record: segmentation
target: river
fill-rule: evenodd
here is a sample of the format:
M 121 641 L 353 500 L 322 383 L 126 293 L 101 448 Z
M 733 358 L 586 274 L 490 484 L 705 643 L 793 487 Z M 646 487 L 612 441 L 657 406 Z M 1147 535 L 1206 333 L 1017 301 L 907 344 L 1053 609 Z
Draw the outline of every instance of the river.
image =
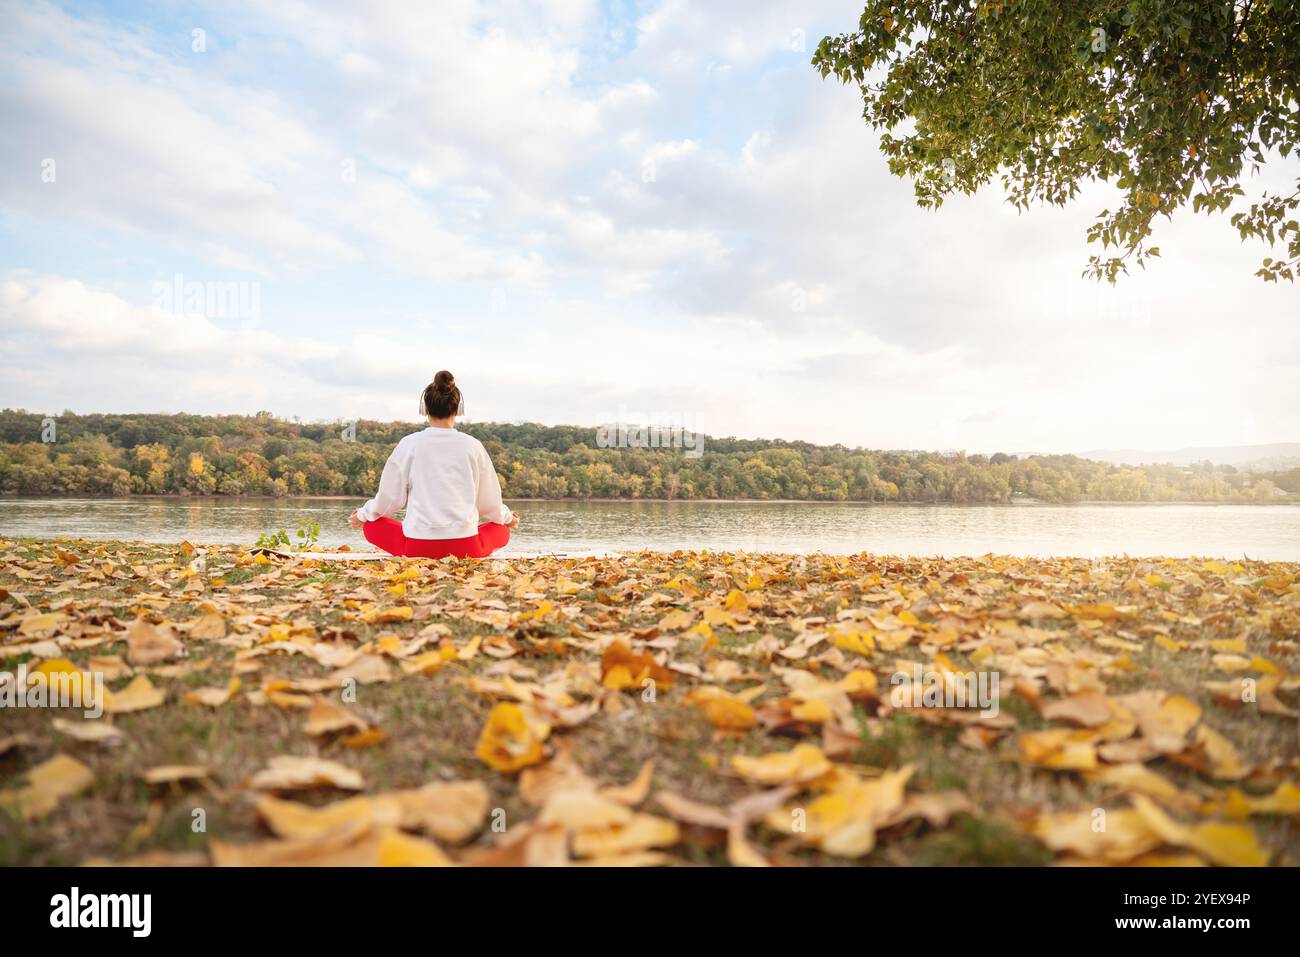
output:
M 1027 504 L 984 506 L 829 503 L 674 501 L 515 502 L 523 525 L 503 555 L 558 553 L 581 554 L 644 549 L 688 549 L 924 555 L 976 555 L 988 553 L 1047 556 L 1191 556 L 1300 561 L 1300 507 L 1285 505 L 1057 505 Z M 313 498 L 158 498 L 110 499 L 0 499 L 0 535 L 8 537 L 70 537 L 172 542 L 252 544 L 263 531 L 284 528 L 292 533 L 300 521 L 318 521 L 322 547 L 369 547 L 358 533 L 346 527 L 347 514 L 361 501 Z

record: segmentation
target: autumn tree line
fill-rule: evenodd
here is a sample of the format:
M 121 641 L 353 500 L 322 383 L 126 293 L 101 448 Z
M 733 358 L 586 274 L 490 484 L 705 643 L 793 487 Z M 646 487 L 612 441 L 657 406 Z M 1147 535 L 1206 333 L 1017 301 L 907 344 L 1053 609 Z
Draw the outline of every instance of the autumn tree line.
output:
M 594 428 L 472 422 L 463 428 L 484 442 L 498 470 L 506 496 L 516 498 L 741 499 L 894 502 L 1000 503 L 1023 497 L 1051 502 L 1114 501 L 1278 502 L 1300 495 L 1300 471 L 1252 473 L 1215 465 L 1125 467 L 1063 455 L 977 455 L 908 451 L 878 451 L 775 440 L 704 438 L 704 455 L 692 458 L 680 449 L 599 448 Z M 151 494 L 262 496 L 373 494 L 386 459 L 399 438 L 418 427 L 408 422 L 302 423 L 269 415 L 105 414 L 48 416 L 19 410 L 0 411 L 0 494 L 32 496 L 121 496 Z

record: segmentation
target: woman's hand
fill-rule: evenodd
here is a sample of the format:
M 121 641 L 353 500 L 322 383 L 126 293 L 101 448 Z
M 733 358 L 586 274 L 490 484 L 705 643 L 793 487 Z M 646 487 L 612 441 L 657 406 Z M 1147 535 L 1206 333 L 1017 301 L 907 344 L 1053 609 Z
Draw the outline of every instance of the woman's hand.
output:
M 351 528 L 358 529 L 363 528 L 364 522 L 359 516 L 357 511 L 353 510 L 349 516 L 348 523 Z
M 520 518 L 518 513 L 512 513 L 512 517 L 510 521 L 507 525 L 508 528 L 513 529 L 518 529 L 520 522 Z

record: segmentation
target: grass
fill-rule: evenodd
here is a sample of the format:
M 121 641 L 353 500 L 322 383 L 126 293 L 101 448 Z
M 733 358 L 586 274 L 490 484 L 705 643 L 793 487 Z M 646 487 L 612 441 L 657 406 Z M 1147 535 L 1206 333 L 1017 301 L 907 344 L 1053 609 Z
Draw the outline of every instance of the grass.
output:
M 732 758 L 780 752 L 800 742 L 824 744 L 822 721 L 785 723 L 770 716 L 791 704 L 791 673 L 804 672 L 825 690 L 856 669 L 877 675 L 880 693 L 857 697 L 841 723 L 852 743 L 830 754 L 845 773 L 868 781 L 895 768 L 912 767 L 909 796 L 962 794 L 970 808 L 936 824 L 919 817 L 880 826 L 875 848 L 858 856 L 828 853 L 813 842 L 755 823 L 747 839 L 774 862 L 800 864 L 1039 865 L 1058 858 L 1033 831 L 1039 814 L 1127 805 L 1130 795 L 1023 759 L 1019 735 L 1069 725 L 1042 717 L 1041 704 L 1070 693 L 1060 682 L 1099 683 L 1111 698 L 1147 688 L 1188 697 L 1253 770 L 1245 780 L 1226 780 L 1158 755 L 1146 764 L 1215 816 L 1214 801 L 1235 788 L 1255 798 L 1296 777 L 1296 721 L 1252 706 L 1223 707 L 1204 685 L 1238 675 L 1218 669 L 1210 641 L 1237 638 L 1281 676 L 1279 699 L 1294 705 L 1300 606 L 1296 565 L 1247 563 L 1231 568 L 1163 560 L 1111 559 L 1105 577 L 1090 575 L 1088 562 L 995 558 L 936 561 L 869 556 L 842 557 L 676 553 L 581 559 L 517 559 L 506 562 L 262 563 L 236 548 L 206 548 L 206 573 L 192 575 L 191 553 L 179 547 L 67 541 L 0 541 L 0 671 L 60 655 L 85 668 L 91 656 L 128 655 L 125 624 L 141 617 L 178 633 L 188 654 L 174 661 L 134 665 L 168 695 L 164 706 L 113 717 L 126 740 L 114 748 L 78 742 L 55 733 L 47 708 L 8 711 L 0 737 L 24 734 L 30 741 L 0 754 L 0 795 L 57 753 L 70 754 L 92 771 L 94 784 L 30 820 L 0 808 L 0 863 L 49 865 L 127 859 L 143 852 L 205 853 L 213 840 L 242 844 L 269 839 L 247 782 L 279 754 L 334 759 L 364 775 L 368 795 L 419 787 L 433 781 L 478 780 L 509 822 L 531 822 L 539 810 L 521 797 L 518 776 L 489 767 L 474 752 L 489 715 L 503 695 L 474 690 L 474 679 L 563 686 L 575 702 L 599 701 L 596 712 L 576 727 L 551 731 L 548 755 L 565 739 L 582 770 L 602 786 L 625 784 L 653 759 L 653 788 L 723 808 L 762 790 L 733 771 Z M 268 682 L 319 679 L 333 670 L 304 655 L 268 654 L 244 662 L 240 692 L 215 709 L 182 701 L 189 690 L 226 685 L 241 653 L 286 640 L 374 650 L 385 635 L 409 641 L 435 623 L 446 627 L 424 650 L 445 647 L 453 658 L 436 673 L 406 676 L 390 661 L 396 681 L 359 685 L 351 712 L 386 734 L 381 744 L 358 749 L 304 732 L 304 711 L 266 700 Z M 972 743 L 969 722 L 889 706 L 890 679 L 896 668 L 945 659 L 965 671 L 991 653 L 1004 673 L 1002 720 L 983 747 Z M 617 640 L 681 669 L 652 702 L 608 686 L 601 651 Z M 762 686 L 751 702 L 760 720 L 741 730 L 716 729 L 687 697 L 702 687 L 737 693 Z M 1295 863 L 1300 836 L 1295 814 L 1263 813 L 1244 822 L 1274 863 Z M 722 832 L 684 825 L 680 839 L 663 850 L 671 863 L 713 865 L 729 861 Z M 837 648 L 830 633 L 804 657 L 784 657 L 802 633 L 827 631 L 839 620 L 855 624 L 876 646 L 868 656 Z M 673 609 L 721 615 L 738 593 L 745 608 L 703 634 L 657 625 Z M 149 786 L 140 777 L 145 769 L 194 763 L 212 769 L 209 781 Z M 228 622 L 229 639 L 203 642 L 186 636 L 197 617 L 216 612 Z M 50 611 L 67 617 L 51 634 L 23 635 L 24 620 Z M 1040 621 L 1016 614 L 1030 600 L 1081 610 Z M 291 795 L 307 805 L 325 805 L 345 795 L 319 788 Z M 455 854 L 491 847 L 496 837 L 486 827 Z M 1088 610 L 1109 604 L 1125 611 L 1098 624 Z M 1151 638 L 1166 632 L 1187 646 L 1170 653 Z M 741 677 L 707 678 L 725 664 Z M 642 810 L 663 815 L 652 796 Z M 477 637 L 479 653 L 459 659 Z M 412 615 L 383 622 L 382 612 Z

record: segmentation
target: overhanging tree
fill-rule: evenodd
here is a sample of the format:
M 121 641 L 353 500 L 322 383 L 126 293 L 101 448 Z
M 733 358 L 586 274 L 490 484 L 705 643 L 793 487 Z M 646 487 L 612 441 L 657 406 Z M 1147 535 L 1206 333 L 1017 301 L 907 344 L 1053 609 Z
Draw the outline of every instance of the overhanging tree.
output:
M 1119 208 L 1102 210 L 1087 236 L 1103 253 L 1091 256 L 1083 274 L 1111 281 L 1160 251 L 1149 243 L 1153 221 L 1188 204 L 1197 212 L 1225 213 L 1244 192 L 1241 180 L 1270 161 L 1289 158 L 1300 143 L 1300 4 L 1295 0 L 1029 0 L 992 3 L 951 0 L 897 0 L 868 3 L 855 32 L 823 38 L 811 62 L 823 74 L 860 86 L 867 124 L 882 131 L 880 144 L 893 174 L 913 179 L 919 205 L 936 208 L 950 192 L 970 193 L 999 176 L 1010 202 L 1023 209 L 1036 202 L 1066 205 L 1087 181 L 1112 181 L 1123 194 Z M 1294 191 L 1258 192 L 1248 207 L 1232 212 L 1230 221 L 1244 239 L 1258 239 L 1285 250 L 1284 256 L 1265 258 L 1256 274 L 1269 281 L 1293 280 L 1300 269 L 1300 178 Z

